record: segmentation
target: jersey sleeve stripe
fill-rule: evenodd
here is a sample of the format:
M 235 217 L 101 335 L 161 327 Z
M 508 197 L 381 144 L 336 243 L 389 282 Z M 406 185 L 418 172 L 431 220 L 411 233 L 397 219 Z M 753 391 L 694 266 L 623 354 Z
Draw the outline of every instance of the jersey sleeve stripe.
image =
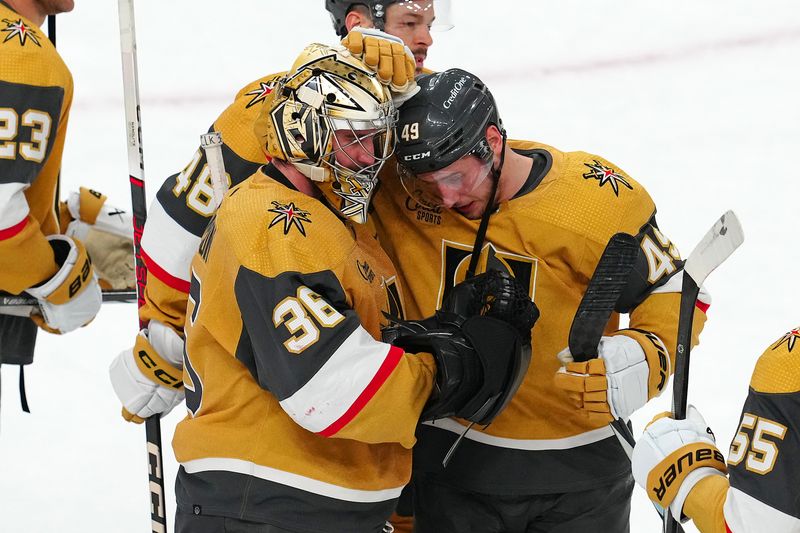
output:
M 791 532 L 800 530 L 800 519 L 783 512 L 732 486 L 728 491 L 727 497 L 723 507 L 726 526 L 729 531 L 761 531 L 764 524 L 769 524 L 769 529 L 776 533 Z
M 148 269 L 152 266 L 155 276 L 169 286 L 188 293 L 191 261 L 198 248 L 201 239 L 185 229 L 166 213 L 161 203 L 157 200 L 151 205 L 142 239 L 142 248 L 148 259 Z
M 359 396 L 346 412 L 339 419 L 319 433 L 323 436 L 329 437 L 335 434 L 352 420 L 364 407 L 373 397 L 396 367 L 404 353 L 402 349 L 391 345 L 388 355 L 368 386 Z
M 682 288 L 683 278 L 685 273 L 682 269 L 681 271 L 672 276 L 666 283 L 656 288 L 652 292 L 652 294 L 667 293 L 680 293 Z M 706 314 L 711 305 L 711 296 L 705 288 L 701 286 L 699 295 L 695 306 Z
M 710 304 L 708 303 L 702 302 L 699 298 L 696 302 L 696 307 L 702 311 L 707 313 L 708 309 L 710 308 Z
M 148 272 L 154 275 L 159 280 L 169 287 L 188 294 L 190 290 L 190 282 L 173 276 L 161 267 L 142 249 L 142 257 L 147 267 Z
M 28 222 L 28 217 L 25 217 L 22 221 L 8 228 L 0 229 L 0 241 L 9 239 L 17 235 L 24 229 Z
M 29 213 L 30 209 L 24 191 L 27 186 L 21 183 L 2 183 L 0 186 L 0 231 L 4 231 L 18 225 L 25 220 Z
M 399 362 L 400 358 L 396 350 L 390 345 L 375 340 L 360 324 L 336 350 L 314 376 L 293 394 L 280 402 L 281 406 L 294 421 L 309 431 L 330 436 L 339 430 L 355 417 L 374 395 Z

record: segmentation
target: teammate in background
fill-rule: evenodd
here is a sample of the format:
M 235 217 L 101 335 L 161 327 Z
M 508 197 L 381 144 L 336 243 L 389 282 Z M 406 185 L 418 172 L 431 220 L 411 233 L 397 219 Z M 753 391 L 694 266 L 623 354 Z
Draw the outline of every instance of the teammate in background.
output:
M 148 212 L 148 218 L 142 239 L 143 256 L 148 268 L 145 304 L 139 309 L 140 319 L 150 324 L 149 334 L 158 336 L 153 348 L 168 360 L 178 374 L 181 370 L 182 334 L 190 285 L 190 262 L 199 245 L 201 236 L 214 212 L 213 191 L 205 154 L 199 147 L 185 169 L 165 180 Z M 405 44 L 412 50 L 416 67 L 421 68 L 431 42 L 430 30 L 435 18 L 447 20 L 447 13 L 442 14 L 442 4 L 449 4 L 440 0 L 338 1 L 328 0 L 325 5 L 332 17 L 338 34 L 357 26 L 381 27 L 401 33 Z M 267 160 L 261 142 L 252 132 L 262 104 L 272 92 L 274 82 L 285 73 L 277 73 L 260 78 L 240 90 L 232 104 L 219 116 L 209 130 L 222 133 L 224 164 L 232 186 L 251 176 Z M 183 399 L 183 392 L 167 386 L 159 380 L 138 374 L 130 377 L 116 376 L 126 382 L 113 385 L 123 405 L 123 418 L 137 423 L 154 414 L 166 414 Z M 398 89 L 403 82 L 400 73 L 407 75 L 407 54 L 396 38 L 383 34 L 396 42 L 380 45 L 382 37 L 356 32 L 345 41 L 352 52 L 379 73 L 381 79 Z M 126 367 L 133 368 L 133 348 L 121 352 L 116 359 L 127 359 Z M 136 339 L 137 346 L 142 340 L 143 331 Z M 395 64 L 399 80 L 394 79 Z
M 418 429 L 414 457 L 414 502 L 415 532 L 628 531 L 632 483 L 630 462 L 608 425 L 609 414 L 597 415 L 598 405 L 624 418 L 666 387 L 676 340 L 682 266 L 677 250 L 656 226 L 654 203 L 642 186 L 604 158 L 583 152 L 563 152 L 536 142 L 507 140 L 492 94 L 475 75 L 456 69 L 417 78 L 421 91 L 402 106 L 397 127 L 399 179 L 381 178 L 382 185 L 373 202 L 379 240 L 398 270 L 406 292 L 406 315 L 412 319 L 426 316 L 439 308 L 454 286 L 465 278 L 470 261 L 477 252 L 477 273 L 496 269 L 514 275 L 527 289 L 542 313 L 533 335 L 533 359 L 528 375 L 509 405 L 490 426 L 470 429 L 445 469 L 441 459 L 467 426 L 455 418 L 424 422 Z M 641 244 L 641 254 L 616 311 L 630 314 L 630 328 L 618 330 L 618 313 L 613 316 L 597 354 L 599 359 L 586 370 L 569 365 L 564 370 L 556 356 L 564 348 L 575 311 L 607 241 L 615 232 L 630 232 Z M 476 245 L 480 220 L 486 211 L 491 215 L 482 245 Z M 703 308 L 696 313 L 695 333 L 699 333 L 706 318 Z M 585 397 L 582 391 L 598 389 L 593 383 L 602 382 L 602 390 Z
M 724 458 L 716 447 L 713 434 L 700 414 L 690 405 L 686 420 L 676 420 L 660 415 L 650 423 L 633 451 L 633 472 L 637 483 L 645 489 L 650 499 L 663 508 L 669 506 L 674 516 L 692 520 L 701 533 L 759 533 L 767 530 L 773 533 L 800 532 L 800 504 L 798 484 L 800 473 L 800 374 L 797 363 L 797 356 L 800 349 L 800 327 L 787 333 L 766 349 L 757 362 L 751 380 L 748 395 L 743 407 L 737 435 L 732 441 L 726 467 Z
M 257 131 L 272 161 L 230 191 L 206 230 L 192 264 L 184 359 L 187 417 L 177 425 L 173 445 L 178 459 L 176 532 L 199 533 L 226 530 L 261 532 L 382 532 L 410 475 L 414 431 L 422 410 L 426 419 L 457 413 L 474 420 L 482 419 L 483 405 L 492 405 L 522 353 L 520 336 L 510 324 L 488 317 L 472 317 L 458 327 L 397 337 L 393 345 L 378 341 L 384 313 L 402 316 L 402 299 L 393 268 L 368 227 L 362 226 L 379 170 L 392 151 L 395 110 L 388 89 L 350 53 L 317 44 L 307 47 L 263 103 Z M 490 362 L 498 367 L 497 376 L 482 370 Z M 405 353 L 399 346 L 406 346 L 422 353 Z M 152 354 L 158 366 L 170 367 Z

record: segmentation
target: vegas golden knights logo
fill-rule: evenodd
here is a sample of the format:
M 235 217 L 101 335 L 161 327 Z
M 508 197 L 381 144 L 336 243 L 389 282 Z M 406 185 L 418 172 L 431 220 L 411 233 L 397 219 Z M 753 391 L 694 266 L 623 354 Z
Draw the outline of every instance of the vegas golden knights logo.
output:
M 388 314 L 392 317 L 403 319 L 405 318 L 404 311 L 399 289 L 395 276 L 393 276 L 387 279 L 384 279 L 382 283 L 386 290 Z
M 528 295 L 534 300 L 538 259 L 498 250 L 492 243 L 485 243 L 482 249 L 476 272 L 480 273 L 490 270 L 495 270 L 505 272 L 515 277 L 523 286 L 528 288 Z M 437 304 L 437 308 L 441 308 L 442 303 L 454 285 L 464 280 L 472 254 L 472 245 L 463 244 L 444 240 L 443 245 L 442 270 Z

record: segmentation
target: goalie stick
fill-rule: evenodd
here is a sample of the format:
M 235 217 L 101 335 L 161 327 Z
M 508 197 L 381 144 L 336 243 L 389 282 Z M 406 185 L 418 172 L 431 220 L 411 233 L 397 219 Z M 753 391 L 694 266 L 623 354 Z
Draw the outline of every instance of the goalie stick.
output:
M 212 131 L 201 136 L 201 146 L 205 152 L 212 185 L 213 195 L 213 200 L 215 209 L 219 208 L 223 198 L 229 187 L 229 179 L 225 171 L 222 150 L 223 141 L 220 133 L 216 131 Z
M 138 300 L 139 308 L 144 302 L 144 290 L 146 282 L 147 269 L 142 257 L 141 238 L 146 218 L 146 199 L 144 185 L 144 171 L 138 83 L 138 71 L 136 53 L 135 20 L 133 0 L 118 0 L 126 128 L 129 176 L 131 191 L 134 237 L 134 247 Z M 145 420 L 151 509 L 151 528 L 153 533 L 167 533 L 160 420 L 160 415 L 153 415 Z M 140 319 L 139 330 L 145 325 Z
M 586 361 L 597 356 L 599 343 L 608 322 L 627 283 L 628 278 L 637 260 L 639 245 L 635 238 L 629 234 L 617 233 L 611 237 L 597 265 L 577 310 L 570 329 L 568 345 L 574 360 L 578 362 Z M 635 441 L 630 429 L 622 418 L 617 418 L 610 425 L 625 452 L 630 459 Z
M 727 259 L 744 242 L 744 234 L 738 219 L 730 209 L 720 217 L 702 239 L 688 257 L 685 263 L 681 293 L 677 340 L 675 371 L 673 381 L 673 418 L 685 420 L 688 400 L 688 383 L 693 317 L 699 289 L 709 274 Z M 667 508 L 664 516 L 663 531 L 673 533 L 679 531 L 680 526 Z
M 137 292 L 132 290 L 111 290 L 102 292 L 102 302 L 107 303 L 113 302 L 116 303 L 127 303 L 136 301 L 137 297 Z M 25 295 L 18 295 L 0 294 L 0 307 L 7 306 L 38 306 L 38 302 L 35 298 Z

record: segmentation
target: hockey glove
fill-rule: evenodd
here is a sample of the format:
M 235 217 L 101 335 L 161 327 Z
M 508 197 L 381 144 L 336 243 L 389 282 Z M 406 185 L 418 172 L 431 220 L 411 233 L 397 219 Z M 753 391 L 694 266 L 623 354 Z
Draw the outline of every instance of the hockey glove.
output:
M 101 308 L 102 296 L 91 261 L 83 244 L 79 241 L 60 235 L 51 235 L 46 238 L 53 249 L 56 263 L 61 267 L 49 280 L 25 291 L 38 300 L 39 308 L 31 317 L 39 327 L 51 333 L 66 333 L 91 322 Z
M 153 319 L 147 328 L 139 332 L 134 347 L 120 353 L 111 364 L 109 372 L 112 385 L 123 406 L 122 415 L 125 420 L 140 424 L 145 419 L 155 414 L 166 415 L 177 405 L 183 401 L 184 391 L 182 376 L 184 341 L 170 328 Z
M 410 353 L 427 352 L 433 354 L 437 367 L 436 384 L 435 389 L 421 416 L 421 420 L 433 420 L 450 416 L 455 416 L 483 425 L 489 424 L 502 410 L 516 391 L 525 375 L 530 361 L 530 351 L 523 349 L 523 343 L 517 331 L 507 323 L 490 317 L 476 316 L 465 320 L 460 328 L 453 327 L 398 336 L 393 343 Z
M 685 501 L 691 490 L 701 480 L 710 476 L 723 476 L 727 471 L 724 457 L 715 445 L 714 436 L 703 418 L 693 406 L 689 406 L 686 420 L 674 420 L 666 413 L 656 416 L 645 429 L 642 437 L 638 441 L 633 451 L 632 462 L 633 475 L 637 483 L 645 489 L 650 499 L 662 509 L 669 506 L 674 517 L 683 517 L 682 512 Z
M 583 362 L 574 362 L 568 347 L 557 355 L 563 365 L 555 375 L 555 385 L 566 392 L 577 408 L 583 411 L 592 422 L 598 424 L 608 423 L 617 418 L 628 419 L 633 412 L 645 405 L 650 398 L 657 396 L 664 390 L 669 372 L 669 359 L 663 344 L 653 335 L 624 329 L 624 333 L 602 338 L 598 348 L 598 358 Z M 628 334 L 645 337 L 649 349 L 647 354 L 638 341 Z
M 409 48 L 405 45 L 402 39 L 379 30 L 356 27 L 351 30 L 341 43 L 353 56 L 359 59 L 370 69 L 376 72 L 379 81 L 390 88 L 394 96 L 394 100 L 397 105 L 412 97 L 418 90 L 415 79 L 415 59 Z
M 120 290 L 135 288 L 132 221 L 130 213 L 110 205 L 106 201 L 106 196 L 82 186 L 78 192 L 71 192 L 67 201 L 60 204 L 60 218 L 62 228 L 66 228 L 65 235 L 79 239 L 84 242 L 91 257 L 102 288 L 106 290 Z

